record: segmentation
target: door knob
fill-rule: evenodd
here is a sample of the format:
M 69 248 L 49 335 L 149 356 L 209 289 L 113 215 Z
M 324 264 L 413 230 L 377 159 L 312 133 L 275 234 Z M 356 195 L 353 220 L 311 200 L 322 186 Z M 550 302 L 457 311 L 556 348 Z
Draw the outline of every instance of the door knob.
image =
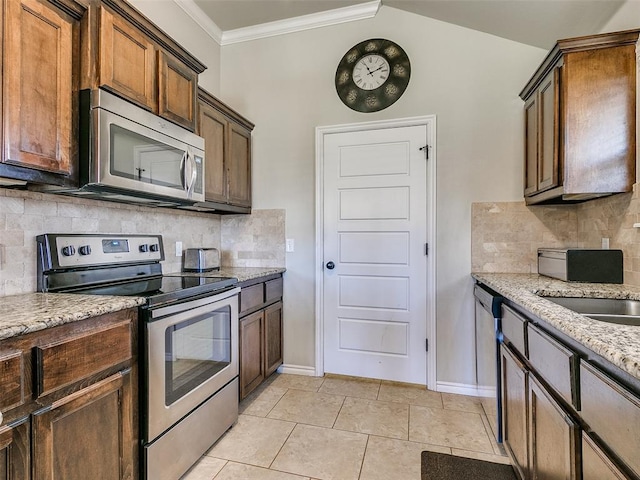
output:
M 335 266 L 334 262 L 330 261 L 326 263 L 326 268 L 330 270 L 332 270 L 336 267 Z

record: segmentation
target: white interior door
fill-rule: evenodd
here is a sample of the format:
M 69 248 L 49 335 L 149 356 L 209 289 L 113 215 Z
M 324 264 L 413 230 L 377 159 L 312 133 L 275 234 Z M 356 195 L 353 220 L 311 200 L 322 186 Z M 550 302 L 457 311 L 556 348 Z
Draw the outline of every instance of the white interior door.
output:
M 427 238 L 427 162 L 423 148 L 427 142 L 427 125 L 337 133 L 324 135 L 323 194 L 324 202 L 323 237 L 323 312 L 324 372 L 423 384 L 427 383 L 427 357 L 425 345 L 427 334 L 427 258 L 425 248 Z

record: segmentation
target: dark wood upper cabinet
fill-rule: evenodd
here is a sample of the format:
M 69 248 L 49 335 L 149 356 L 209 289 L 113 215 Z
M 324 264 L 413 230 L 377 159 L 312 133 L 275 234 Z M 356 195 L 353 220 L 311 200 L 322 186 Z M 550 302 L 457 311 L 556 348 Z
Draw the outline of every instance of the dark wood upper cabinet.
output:
M 89 13 L 83 25 L 82 34 L 83 61 L 81 88 L 105 88 L 167 119 L 194 132 L 196 125 L 197 76 L 207 67 L 194 57 L 134 8 L 123 0 L 89 0 Z
M 77 136 L 77 101 L 79 62 L 79 42 L 80 20 L 85 12 L 83 6 L 70 2 L 51 2 L 40 0 L 4 0 L 2 11 L 2 40 L 4 45 L 2 55 L 2 158 L 0 164 L 0 177 L 60 185 L 72 185 L 76 182 Z
M 635 49 L 640 30 L 629 31 L 559 40 L 519 95 L 525 102 L 525 166 L 524 194 L 527 204 L 576 202 L 614 193 L 629 192 L 635 182 L 636 130 L 636 72 Z
M 99 80 L 100 86 L 105 86 L 124 95 L 149 109 L 153 110 L 157 103 L 156 70 L 156 52 L 154 44 L 138 29 L 121 17 L 112 13 L 109 9 L 102 8 L 100 14 Z
M 251 207 L 251 162 L 252 158 L 251 133 L 254 127 L 252 123 L 204 90 L 198 89 L 198 124 L 197 133 L 205 139 L 205 195 L 206 201 L 217 205 L 216 209 L 221 213 L 250 213 Z

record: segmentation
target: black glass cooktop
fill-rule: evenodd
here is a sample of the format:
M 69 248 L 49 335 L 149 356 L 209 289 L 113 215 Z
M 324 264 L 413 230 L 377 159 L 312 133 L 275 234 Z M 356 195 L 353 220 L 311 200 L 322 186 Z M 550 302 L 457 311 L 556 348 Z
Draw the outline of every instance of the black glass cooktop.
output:
M 137 296 L 146 297 L 148 306 L 154 306 L 168 302 L 173 302 L 213 293 L 231 288 L 239 281 L 232 277 L 213 277 L 183 276 L 176 274 L 148 278 L 74 289 L 71 293 L 98 295 Z

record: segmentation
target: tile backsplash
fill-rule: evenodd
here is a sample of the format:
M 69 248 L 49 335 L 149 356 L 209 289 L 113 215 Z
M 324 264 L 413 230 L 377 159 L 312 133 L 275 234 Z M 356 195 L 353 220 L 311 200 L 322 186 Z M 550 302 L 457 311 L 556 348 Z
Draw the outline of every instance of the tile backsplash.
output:
M 238 215 L 222 217 L 221 239 L 222 265 L 240 267 L 285 267 L 285 210 L 254 210 L 251 215 Z
M 624 283 L 640 286 L 640 229 L 632 226 L 640 220 L 640 196 L 637 183 L 632 193 L 614 195 L 573 205 L 559 206 L 526 206 L 524 202 L 472 203 L 472 272 L 537 273 L 537 247 L 560 247 L 601 248 L 603 238 L 608 238 L 610 248 L 623 250 L 624 260 Z
M 472 243 L 471 247 L 472 271 L 478 272 L 525 273 L 537 272 L 537 248 L 541 246 L 550 247 L 561 247 L 567 245 L 577 245 L 577 214 L 574 206 L 545 207 L 528 207 L 522 202 L 502 202 L 500 203 L 472 203 Z
M 36 291 L 36 236 L 43 233 L 91 233 L 162 234 L 166 258 L 163 264 L 163 271 L 168 273 L 181 271 L 181 257 L 175 257 L 175 241 L 182 241 L 183 248 L 196 247 L 212 247 L 220 249 L 223 266 L 242 266 L 285 267 L 284 246 L 284 210 L 256 210 L 250 215 L 224 216 L 184 211 L 136 206 L 18 190 L 0 189 L 0 296 Z M 248 261 L 252 246 L 254 258 Z

